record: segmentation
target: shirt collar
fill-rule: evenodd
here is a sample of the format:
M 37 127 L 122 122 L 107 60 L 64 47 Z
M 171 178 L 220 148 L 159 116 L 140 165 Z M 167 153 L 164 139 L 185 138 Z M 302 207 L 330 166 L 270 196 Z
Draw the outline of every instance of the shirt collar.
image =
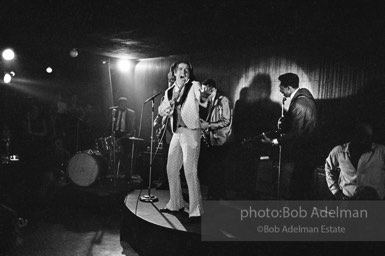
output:
M 173 85 L 174 85 L 174 90 L 178 88 L 180 88 L 180 92 L 190 80 L 189 78 L 184 84 L 180 87 L 177 85 L 176 80 Z
M 294 89 L 296 90 L 291 94 L 290 99 L 293 99 L 296 94 L 300 88 L 296 88 L 298 89 Z
M 210 100 L 210 101 L 214 103 L 215 100 L 217 96 L 217 92 L 216 91 Z

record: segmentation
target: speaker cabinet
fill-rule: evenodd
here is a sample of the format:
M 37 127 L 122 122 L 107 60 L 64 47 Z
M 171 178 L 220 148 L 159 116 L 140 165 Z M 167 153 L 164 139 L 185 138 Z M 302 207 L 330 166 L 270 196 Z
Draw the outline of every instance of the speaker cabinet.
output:
M 320 166 L 314 170 L 314 194 L 315 200 L 333 200 L 334 198 L 327 185 L 325 171 L 323 166 Z

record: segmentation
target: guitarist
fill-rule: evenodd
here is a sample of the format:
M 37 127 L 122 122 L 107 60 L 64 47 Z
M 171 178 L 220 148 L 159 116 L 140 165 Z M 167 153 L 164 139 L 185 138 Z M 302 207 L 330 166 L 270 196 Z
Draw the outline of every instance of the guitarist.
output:
M 227 149 L 226 144 L 229 139 L 231 131 L 231 124 L 232 120 L 230 102 L 228 98 L 224 96 L 218 91 L 216 83 L 213 79 L 208 79 L 202 82 L 202 98 L 205 99 L 201 108 L 201 117 L 202 139 L 202 152 L 200 162 L 200 172 L 202 177 L 207 179 L 208 191 L 208 199 L 216 200 L 225 198 L 225 191 L 224 187 L 225 181 L 224 165 Z
M 167 158 L 169 147 L 170 142 L 173 134 L 170 127 L 169 122 L 169 116 L 162 116 L 158 113 L 154 121 L 154 127 L 156 130 L 156 135 L 158 142 L 162 144 L 163 149 L 162 150 L 162 165 L 161 170 L 159 173 L 159 179 L 160 185 L 156 188 L 159 190 L 168 190 L 169 188 L 166 169 L 167 165 Z M 176 63 L 173 63 L 170 67 L 167 77 L 168 81 L 168 88 L 174 85 L 176 79 L 174 73 Z M 162 97 L 161 102 L 165 99 Z
M 172 214 L 184 211 L 184 204 L 183 200 L 180 176 L 180 170 L 183 164 L 189 195 L 189 222 L 198 222 L 203 212 L 202 199 L 200 189 L 200 185 L 197 172 L 197 168 L 200 149 L 201 126 L 199 116 L 199 108 L 201 92 L 200 91 L 200 83 L 194 80 L 193 69 L 190 63 L 186 61 L 181 61 L 176 63 L 175 67 L 173 71 L 176 79 L 174 84 L 166 90 L 164 98 L 159 107 L 158 112 L 161 116 L 169 116 L 173 135 L 170 143 L 167 164 L 167 171 L 169 183 L 170 195 L 170 199 L 165 208 L 159 211 Z
M 317 109 L 315 100 L 311 93 L 308 89 L 299 87 L 299 78 L 297 74 L 291 73 L 285 73 L 278 77 L 280 82 L 279 87 L 281 92 L 285 98 L 290 98 L 290 103 L 288 111 L 284 115 L 281 126 L 282 134 L 279 138 L 272 140 L 266 136 L 262 141 L 264 143 L 282 146 L 282 176 L 281 174 L 282 195 L 282 199 L 307 200 L 311 199 L 313 189 L 312 184 L 313 180 L 314 160 L 314 154 L 316 149 Z

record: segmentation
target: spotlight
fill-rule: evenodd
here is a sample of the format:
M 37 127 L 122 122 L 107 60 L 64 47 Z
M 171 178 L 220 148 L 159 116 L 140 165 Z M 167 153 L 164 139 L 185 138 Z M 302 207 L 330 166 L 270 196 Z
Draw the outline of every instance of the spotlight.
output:
M 126 72 L 130 69 L 131 65 L 131 63 L 127 60 L 119 60 L 117 64 L 118 68 L 121 72 Z
M 47 73 L 52 73 L 53 71 L 54 70 L 50 67 L 47 67 L 46 70 Z
M 2 52 L 2 56 L 4 59 L 10 61 L 8 60 L 13 60 L 15 56 L 15 54 L 13 50 L 11 49 L 6 49 Z
M 71 50 L 69 54 L 70 54 L 70 56 L 74 58 L 78 56 L 78 54 L 79 54 L 77 49 L 75 48 Z
M 4 77 L 3 78 L 4 83 L 10 83 L 12 79 L 12 77 L 9 73 L 5 73 Z

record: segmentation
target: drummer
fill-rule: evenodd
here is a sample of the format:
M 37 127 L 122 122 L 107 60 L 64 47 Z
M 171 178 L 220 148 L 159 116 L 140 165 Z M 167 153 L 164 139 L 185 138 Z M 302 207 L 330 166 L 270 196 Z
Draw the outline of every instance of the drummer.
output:
M 130 145 L 128 137 L 134 136 L 135 130 L 135 112 L 128 108 L 128 100 L 124 97 L 120 97 L 118 100 L 118 106 L 111 108 L 111 119 L 110 126 L 113 134 L 117 140 L 116 159 L 116 165 L 119 170 L 119 175 L 124 175 L 130 179 L 132 175 L 131 171 L 129 171 L 130 165 Z

